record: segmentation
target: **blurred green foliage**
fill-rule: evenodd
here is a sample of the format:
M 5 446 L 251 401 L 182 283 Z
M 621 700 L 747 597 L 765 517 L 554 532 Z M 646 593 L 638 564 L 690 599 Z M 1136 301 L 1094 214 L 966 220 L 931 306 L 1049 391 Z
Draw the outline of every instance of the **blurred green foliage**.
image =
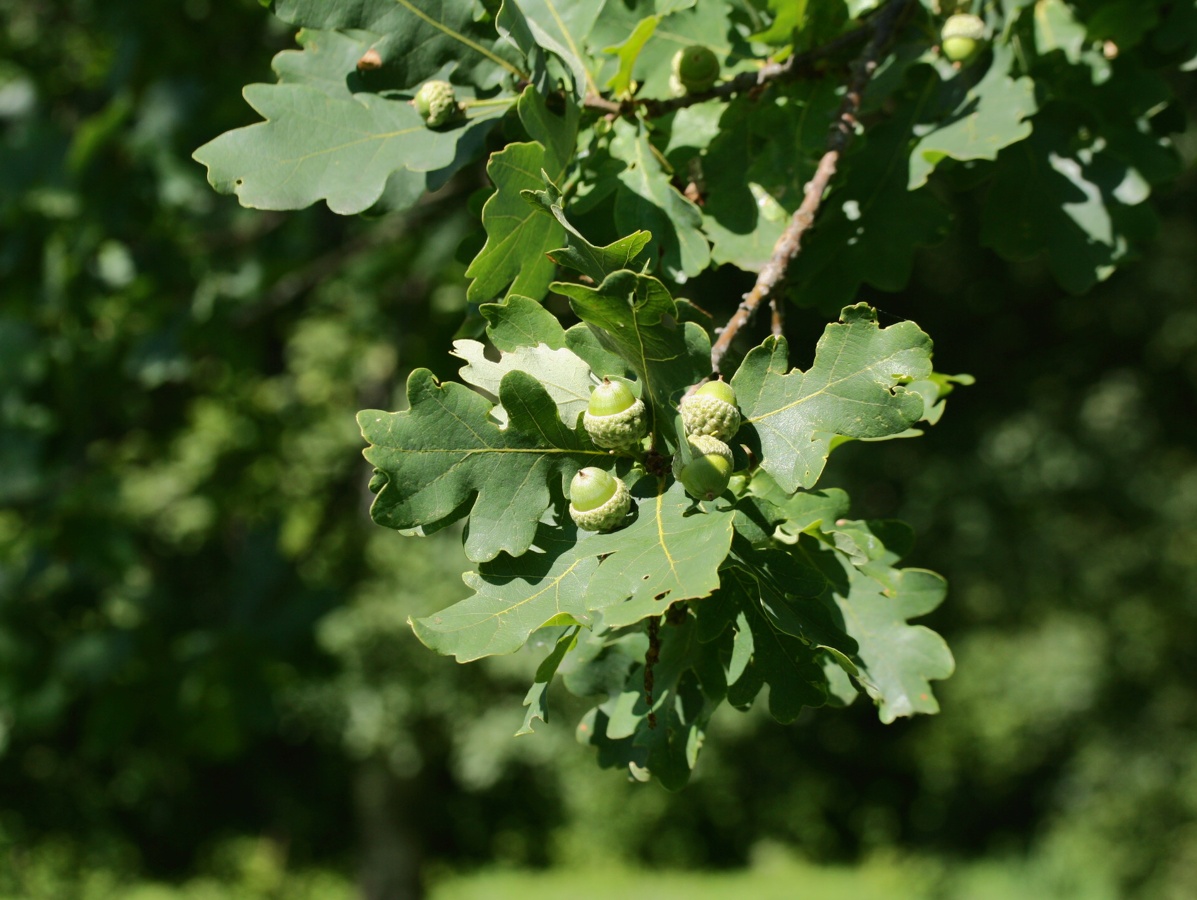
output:
M 1041 896 L 1189 897 L 1197 893 L 1197 699 L 1191 649 L 1197 636 L 1197 195 L 1192 134 L 1183 141 L 1189 175 L 1159 206 L 1164 225 L 1149 258 L 1085 297 L 1063 297 L 1040 267 L 1003 265 L 976 247 L 981 211 L 962 205 L 960 237 L 925 256 L 907 293 L 861 297 L 935 335 L 941 367 L 977 375 L 929 439 L 840 452 L 828 479 L 849 486 L 863 516 L 901 516 L 922 536 L 913 562 L 948 574 L 953 592 L 932 623 L 957 649 L 958 673 L 942 687 L 942 717 L 881 728 L 870 709 L 810 713 L 786 729 L 757 714 L 718 717 L 693 786 L 676 797 L 596 771 L 571 736 L 579 706 L 554 692 L 554 718 L 531 737 L 511 739 L 534 660 L 520 655 L 464 668 L 419 648 L 405 622 L 462 596 L 458 534 L 415 543 L 371 525 L 355 409 L 399 405 L 404 371 L 423 364 L 446 376 L 456 366 L 445 350 L 467 311 L 462 263 L 480 243 L 465 202 L 485 181 L 468 171 L 406 218 L 339 219 L 318 208 L 286 216 L 249 211 L 211 193 L 189 152 L 248 116 L 237 94 L 290 39 L 256 3 L 104 4 L 87 0 L 0 1 L 0 658 L 0 889 L 12 896 L 51 896 L 62 878 L 108 897 L 134 873 L 202 879 L 122 897 L 344 896 L 345 875 L 286 875 L 293 866 L 355 867 L 374 896 L 400 896 L 442 866 L 589 864 L 600 858 L 661 867 L 745 865 L 771 840 L 819 860 L 850 860 L 893 847 L 994 859 L 949 882 L 928 862 L 928 896 L 1015 897 L 1017 884 L 1045 884 Z M 724 272 L 694 287 L 735 297 L 737 284 Z M 816 315 L 793 314 L 794 337 L 823 328 Z M 443 897 L 474 895 L 445 881 Z

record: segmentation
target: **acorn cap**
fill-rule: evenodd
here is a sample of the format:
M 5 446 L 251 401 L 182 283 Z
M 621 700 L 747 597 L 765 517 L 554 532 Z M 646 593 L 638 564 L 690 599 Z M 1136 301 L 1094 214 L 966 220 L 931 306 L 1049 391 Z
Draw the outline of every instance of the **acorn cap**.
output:
M 968 14 L 956 14 L 949 17 L 945 22 L 941 31 L 941 40 L 947 40 L 953 38 L 964 38 L 979 41 L 984 39 L 986 35 L 986 28 L 983 20 L 976 15 Z
M 726 382 L 717 381 L 708 383 L 693 394 L 682 399 L 680 410 L 687 435 L 709 435 L 725 441 L 731 438 L 739 429 L 741 422 L 740 412 L 735 404 L 735 395 L 733 389 Z

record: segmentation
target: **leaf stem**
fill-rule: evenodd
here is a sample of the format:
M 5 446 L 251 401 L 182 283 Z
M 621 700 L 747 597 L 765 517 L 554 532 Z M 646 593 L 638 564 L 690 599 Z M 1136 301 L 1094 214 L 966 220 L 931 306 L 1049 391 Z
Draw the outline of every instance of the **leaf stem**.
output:
M 518 96 L 506 96 L 486 99 L 477 99 L 463 100 L 459 105 L 464 109 L 479 108 L 493 106 L 508 106 L 512 105 L 518 101 Z
M 763 300 L 768 299 L 773 312 L 773 333 L 778 334 L 781 328 L 783 299 L 777 292 L 785 277 L 789 266 L 800 253 L 802 238 L 813 222 L 837 168 L 839 160 L 850 144 L 858 125 L 857 119 L 863 94 L 902 15 L 910 6 L 911 0 L 891 0 L 873 19 L 871 40 L 853 66 L 852 76 L 828 137 L 826 151 L 821 158 L 814 174 L 804 188 L 804 199 L 775 245 L 772 255 L 761 271 L 753 288 L 748 292 L 712 347 L 712 371 L 719 374 L 722 361 L 740 329 L 750 322 Z

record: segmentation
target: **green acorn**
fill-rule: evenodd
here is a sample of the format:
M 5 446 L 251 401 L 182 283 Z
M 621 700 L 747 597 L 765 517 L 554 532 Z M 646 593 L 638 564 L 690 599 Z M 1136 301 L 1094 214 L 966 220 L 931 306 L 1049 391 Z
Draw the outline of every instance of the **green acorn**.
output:
M 721 380 L 707 383 L 681 401 L 680 410 L 687 435 L 709 435 L 726 442 L 736 433 L 742 422 L 734 391 L 726 382 Z
M 623 481 L 596 467 L 587 467 L 578 471 L 570 483 L 570 515 L 579 528 L 589 531 L 605 531 L 616 527 L 622 523 L 630 508 L 631 495 Z
M 981 18 L 971 14 L 954 14 L 946 20 L 941 31 L 941 46 L 945 57 L 951 61 L 964 63 L 972 59 L 980 50 L 986 34 L 985 24 Z
M 708 435 L 697 434 L 687 437 L 693 455 L 691 461 L 684 466 L 680 465 L 680 454 L 674 458 L 674 474 L 689 494 L 699 500 L 712 500 L 723 493 L 727 488 L 733 468 L 733 457 L 731 449 L 723 441 Z
M 695 44 L 677 51 L 672 60 L 671 88 L 676 95 L 705 91 L 713 87 L 718 80 L 721 68 L 718 58 L 711 49 L 703 45 Z
M 458 115 L 460 111 L 453 86 L 447 81 L 430 81 L 423 84 L 416 94 L 413 103 L 417 111 L 429 127 L 434 128 L 445 125 Z
M 603 383 L 593 389 L 584 418 L 584 426 L 591 439 L 597 446 L 607 449 L 626 451 L 636 448 L 647 432 L 646 407 L 642 400 L 638 399 L 626 385 L 621 382 L 604 379 Z

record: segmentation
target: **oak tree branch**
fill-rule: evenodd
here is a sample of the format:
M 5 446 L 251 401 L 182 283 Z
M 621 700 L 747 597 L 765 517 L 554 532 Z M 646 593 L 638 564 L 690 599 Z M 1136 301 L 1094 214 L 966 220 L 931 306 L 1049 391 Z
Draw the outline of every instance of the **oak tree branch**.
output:
M 741 73 L 732 78 L 719 82 L 708 90 L 687 93 L 679 97 L 664 99 L 647 98 L 643 99 L 611 100 L 593 93 L 588 93 L 583 102 L 584 107 L 615 116 L 632 116 L 638 114 L 645 118 L 656 118 L 686 107 L 714 100 L 728 100 L 736 95 L 758 89 L 772 82 L 820 76 L 822 63 L 865 41 L 875 30 L 873 23 L 869 23 L 835 38 L 825 44 L 800 54 L 794 54 L 784 61 L 768 63 L 756 70 Z
M 821 158 L 814 174 L 804 188 L 804 199 L 776 244 L 770 258 L 759 274 L 754 287 L 748 292 L 712 347 L 712 370 L 718 374 L 723 359 L 740 329 L 750 322 L 762 302 L 768 299 L 774 311 L 773 324 L 774 334 L 780 327 L 780 310 L 783 299 L 778 293 L 789 266 L 800 252 L 802 238 L 813 222 L 842 156 L 854 136 L 863 93 L 878 65 L 882 54 L 910 0 L 891 0 L 874 19 L 871 39 L 853 67 L 852 77 L 829 134 L 826 151 Z

